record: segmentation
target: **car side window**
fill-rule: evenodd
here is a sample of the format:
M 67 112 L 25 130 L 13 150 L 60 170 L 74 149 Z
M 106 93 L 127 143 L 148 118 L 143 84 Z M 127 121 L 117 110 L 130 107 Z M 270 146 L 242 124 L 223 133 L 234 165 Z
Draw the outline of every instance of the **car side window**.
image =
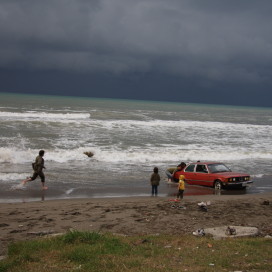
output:
M 196 170 L 196 172 L 207 173 L 208 173 L 206 165 L 197 165 Z
M 194 172 L 195 164 L 190 164 L 185 170 L 185 172 Z

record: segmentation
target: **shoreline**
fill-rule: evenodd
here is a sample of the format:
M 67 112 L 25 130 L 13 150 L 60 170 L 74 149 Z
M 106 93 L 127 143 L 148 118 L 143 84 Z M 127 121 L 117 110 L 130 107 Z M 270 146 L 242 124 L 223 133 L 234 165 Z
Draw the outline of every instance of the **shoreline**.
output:
M 268 193 L 237 195 L 215 195 L 185 196 L 181 203 L 177 203 L 169 201 L 172 197 L 134 197 L 112 198 L 92 198 L 60 199 L 19 203 L 4 203 L 0 205 L 0 256 L 7 254 L 7 246 L 12 242 L 33 239 L 47 233 L 55 234 L 62 233 L 72 230 L 102 232 L 109 232 L 122 235 L 132 235 L 177 234 L 181 235 L 190 234 L 197 229 L 201 228 L 216 227 L 227 225 L 257 227 L 261 236 L 272 235 L 272 192 Z M 208 207 L 208 211 L 204 212 L 199 209 L 198 203 L 203 201 L 210 201 L 212 204 Z
M 47 202 L 70 201 L 84 201 L 84 200 L 88 201 L 92 200 L 96 201 L 100 200 L 103 201 L 110 200 L 108 201 L 121 200 L 127 200 L 127 199 L 131 200 L 135 199 L 137 201 L 140 199 L 153 199 L 151 198 L 161 199 L 163 198 L 168 199 L 175 198 L 175 194 L 168 195 L 159 193 L 157 197 L 153 197 L 149 194 L 133 195 L 123 196 L 125 195 L 116 195 L 94 196 L 86 196 L 62 197 L 49 197 L 46 199 L 45 195 L 47 191 L 39 190 L 41 191 L 37 191 L 41 195 L 36 197 L 28 198 L 28 197 L 15 200 L 15 198 L 9 199 L 3 200 L 5 199 L 0 199 L 0 205 L 9 204 L 21 204 L 43 202 Z M 266 192 L 241 193 L 235 194 L 217 194 L 213 193 L 193 194 L 184 194 L 184 200 L 206 200 L 206 201 L 210 199 L 215 200 L 220 200 L 225 201 L 223 200 L 237 199 L 256 198 L 268 196 L 272 195 L 272 192 Z
M 75 187 L 68 189 L 60 189 L 54 184 L 52 184 L 52 188 L 48 182 L 49 190 L 41 190 L 39 183 L 30 183 L 23 187 L 21 184 L 12 186 L 12 190 L 3 188 L 3 189 L 0 193 L 0 204 L 9 203 L 18 203 L 42 201 L 64 200 L 85 198 L 88 199 L 94 199 L 101 198 L 101 199 L 134 197 L 149 197 L 151 189 L 148 184 L 144 184 L 145 186 L 131 188 L 125 187 L 117 188 L 112 186 L 108 186 L 106 192 L 103 188 L 83 187 Z M 220 193 L 220 197 L 226 196 L 229 197 L 238 197 L 241 195 L 250 195 L 272 193 L 272 188 L 270 184 L 270 179 L 265 179 L 263 183 L 265 187 L 257 187 L 253 184 L 244 190 L 232 188 L 234 189 L 222 190 Z M 217 192 L 211 187 L 192 185 L 187 184 L 184 196 L 185 197 L 207 196 L 212 198 L 217 195 Z M 159 187 L 159 197 L 175 197 L 177 192 L 177 184 L 175 183 L 162 182 Z

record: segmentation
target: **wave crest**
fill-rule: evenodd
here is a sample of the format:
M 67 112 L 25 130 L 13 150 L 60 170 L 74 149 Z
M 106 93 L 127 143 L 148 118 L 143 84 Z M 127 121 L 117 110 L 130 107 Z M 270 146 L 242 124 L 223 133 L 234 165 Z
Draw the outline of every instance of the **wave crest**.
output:
M 29 120 L 30 119 L 36 119 L 55 120 L 72 120 L 89 119 L 91 114 L 87 113 L 51 113 L 45 112 L 31 111 L 29 112 L 0 112 L 0 118 L 17 119 L 23 120 L 25 119 Z

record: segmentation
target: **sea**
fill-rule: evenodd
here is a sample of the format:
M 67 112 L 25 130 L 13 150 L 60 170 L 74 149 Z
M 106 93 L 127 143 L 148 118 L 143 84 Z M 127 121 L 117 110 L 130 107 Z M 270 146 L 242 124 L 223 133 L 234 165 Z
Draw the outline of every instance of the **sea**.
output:
M 182 162 L 205 161 L 219 161 L 224 163 L 234 171 L 251 174 L 253 185 L 245 190 L 223 190 L 221 194 L 246 194 L 272 192 L 272 108 L 228 106 L 131 100 L 105 99 L 82 97 L 56 96 L 0 93 L 0 202 L 15 202 L 42 201 L 54 199 L 123 197 L 150 196 L 150 184 L 149 180 L 155 166 L 159 168 L 160 179 L 159 196 L 173 197 L 176 193 L 176 185 L 167 183 L 165 170 Z M 41 149 L 45 150 L 45 173 L 48 190 L 42 191 L 39 178 L 22 186 L 21 181 L 32 174 L 32 164 Z M 191 194 L 215 194 L 215 189 L 197 186 L 186 186 L 185 196 Z M 83 152 L 93 152 L 93 157 L 86 156 Z

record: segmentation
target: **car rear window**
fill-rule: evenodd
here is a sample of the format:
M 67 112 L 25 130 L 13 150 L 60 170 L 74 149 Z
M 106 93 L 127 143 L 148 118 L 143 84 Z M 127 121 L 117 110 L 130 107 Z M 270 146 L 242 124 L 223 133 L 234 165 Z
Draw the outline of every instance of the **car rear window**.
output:
M 196 172 L 205 173 L 207 173 L 208 172 L 206 166 L 207 165 L 197 165 L 196 170 Z
M 185 170 L 185 172 L 194 172 L 195 164 L 190 164 Z

